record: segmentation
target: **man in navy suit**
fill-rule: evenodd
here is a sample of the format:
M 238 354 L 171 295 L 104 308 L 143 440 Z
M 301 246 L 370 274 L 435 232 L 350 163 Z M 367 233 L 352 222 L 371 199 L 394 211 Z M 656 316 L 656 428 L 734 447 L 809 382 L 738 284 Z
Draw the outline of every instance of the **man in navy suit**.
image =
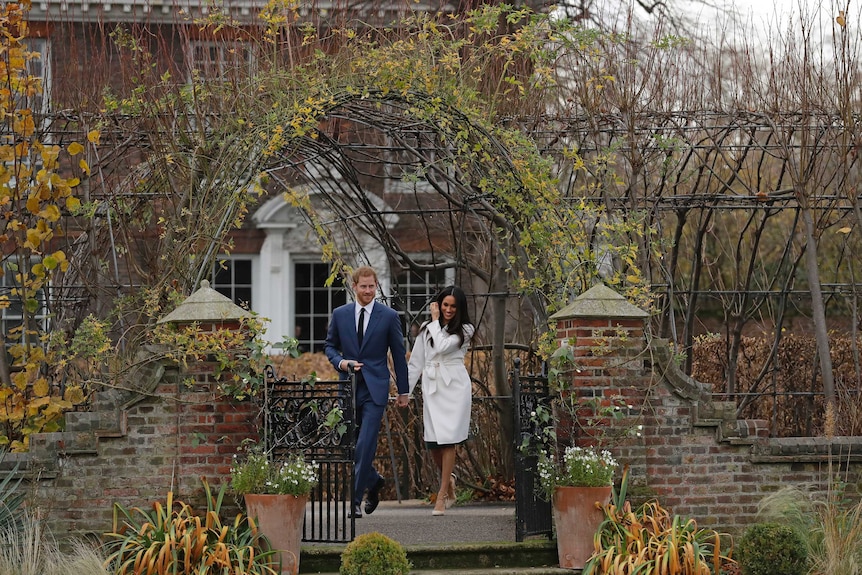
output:
M 386 481 L 373 467 L 380 426 L 389 397 L 390 381 L 388 353 L 392 355 L 398 393 L 396 404 L 399 408 L 409 405 L 406 353 L 400 319 L 396 311 L 374 300 L 378 287 L 377 275 L 373 268 L 363 266 L 355 270 L 352 276 L 352 286 L 356 301 L 338 307 L 332 314 L 325 343 L 325 352 L 331 363 L 338 371 L 342 380 L 347 380 L 352 369 L 356 374 L 356 415 L 357 435 L 354 466 L 355 480 L 351 516 L 362 517 L 361 501 L 367 488 L 368 492 L 365 508 L 365 514 L 372 514 L 379 502 L 379 493 Z

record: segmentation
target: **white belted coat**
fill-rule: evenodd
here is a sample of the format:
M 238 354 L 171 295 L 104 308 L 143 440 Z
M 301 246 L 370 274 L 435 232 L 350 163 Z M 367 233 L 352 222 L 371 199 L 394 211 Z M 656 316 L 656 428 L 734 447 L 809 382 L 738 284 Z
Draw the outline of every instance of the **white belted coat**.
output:
M 472 398 L 472 385 L 463 360 L 475 328 L 469 324 L 463 325 L 464 343 L 460 344 L 458 335 L 449 333 L 443 329 L 438 321 L 431 321 L 417 336 L 408 364 L 408 376 L 409 388 L 411 395 L 420 379 L 423 392 L 423 409 L 424 439 L 441 445 L 456 444 L 468 438 Z

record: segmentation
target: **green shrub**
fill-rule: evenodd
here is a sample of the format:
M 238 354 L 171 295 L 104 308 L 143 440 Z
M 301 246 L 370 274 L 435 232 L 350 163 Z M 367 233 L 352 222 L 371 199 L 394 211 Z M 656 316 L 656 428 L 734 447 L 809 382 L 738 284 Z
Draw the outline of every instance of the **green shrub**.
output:
M 743 575 L 802 575 L 807 572 L 807 554 L 805 543 L 794 530 L 787 526 L 776 523 L 756 523 L 747 528 L 738 544 L 738 561 Z
M 410 571 L 411 565 L 407 558 L 405 549 L 397 542 L 377 532 L 373 532 L 358 536 L 355 540 L 348 544 L 341 556 L 340 575 L 407 575 Z
M 859 575 L 862 570 L 862 508 L 862 501 L 845 500 L 842 483 L 830 482 L 827 494 L 820 493 L 811 486 L 790 486 L 769 494 L 758 505 L 758 518 L 763 522 L 779 523 L 792 529 L 804 543 L 807 553 L 807 560 L 810 572 L 832 575 Z

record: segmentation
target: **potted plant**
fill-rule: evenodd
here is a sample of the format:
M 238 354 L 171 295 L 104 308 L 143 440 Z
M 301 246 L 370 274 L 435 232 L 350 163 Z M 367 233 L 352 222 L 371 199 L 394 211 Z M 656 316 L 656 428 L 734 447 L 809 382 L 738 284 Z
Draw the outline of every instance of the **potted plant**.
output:
M 549 406 L 538 406 L 533 414 L 539 434 L 537 465 L 538 482 L 546 497 L 551 501 L 560 563 L 562 568 L 581 569 L 592 554 L 594 537 L 604 518 L 603 505 L 610 500 L 615 475 L 618 465 L 611 452 L 611 447 L 639 434 L 640 427 L 631 415 L 632 410 L 623 397 L 587 394 L 571 383 L 573 375 L 579 371 L 572 345 L 563 345 L 550 355 L 549 384 L 554 396 Z
M 610 500 L 617 463 L 608 450 L 575 446 L 567 446 L 558 461 L 555 455 L 540 454 L 538 461 L 538 472 L 540 484 L 552 503 L 560 567 L 572 569 L 582 569 L 593 552 L 593 538 L 604 518 L 603 506 Z
M 277 550 L 283 574 L 297 575 L 299 568 L 299 556 L 305 510 L 311 490 L 317 483 L 315 462 L 306 462 L 301 454 L 293 454 L 280 462 L 272 461 L 270 454 L 251 448 L 244 459 L 235 456 L 231 471 L 231 487 L 236 494 L 243 496 L 249 520 L 256 524 L 269 541 L 272 549 Z

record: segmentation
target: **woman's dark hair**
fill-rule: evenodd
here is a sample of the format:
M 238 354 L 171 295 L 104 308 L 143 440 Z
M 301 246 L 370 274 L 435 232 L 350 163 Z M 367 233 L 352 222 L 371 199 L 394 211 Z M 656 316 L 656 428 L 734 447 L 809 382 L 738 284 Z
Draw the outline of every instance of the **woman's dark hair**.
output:
M 455 285 L 446 287 L 436 296 L 435 300 L 438 305 L 442 315 L 442 303 L 445 298 L 451 295 L 455 300 L 456 312 L 452 320 L 444 327 L 449 334 L 458 334 L 462 345 L 464 341 L 463 325 L 472 323 L 470 319 L 467 307 L 467 299 L 464 291 Z

